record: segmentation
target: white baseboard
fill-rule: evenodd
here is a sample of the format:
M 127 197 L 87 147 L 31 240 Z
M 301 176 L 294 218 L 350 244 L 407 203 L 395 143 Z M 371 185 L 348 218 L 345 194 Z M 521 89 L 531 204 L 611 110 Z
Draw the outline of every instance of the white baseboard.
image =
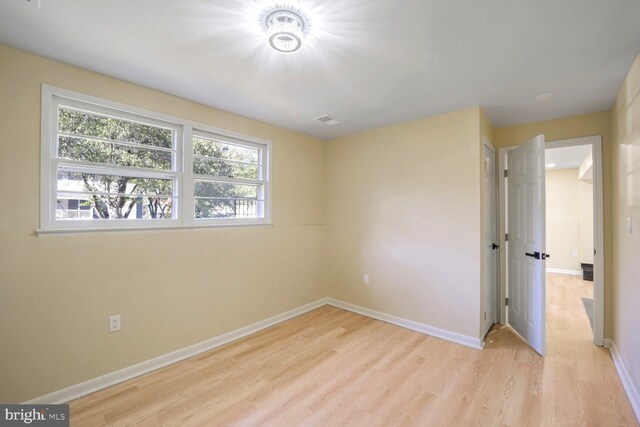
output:
M 472 348 L 482 350 L 484 347 L 484 341 L 480 338 L 468 336 L 409 320 L 345 302 L 328 297 L 328 304 L 346 310 L 412 330 L 446 340 Z
M 175 351 L 156 357 L 122 369 L 69 387 L 29 400 L 24 404 L 52 404 L 65 403 L 69 401 L 122 382 L 139 376 L 177 362 L 215 348 L 257 332 L 327 304 L 327 298 L 323 298 L 256 323 Z
M 630 401 L 632 407 L 639 422 L 640 422 L 640 394 L 628 373 L 628 372 L 622 360 L 619 352 L 614 341 L 609 340 L 611 354 L 617 371 L 623 386 Z
M 323 298 L 316 301 L 288 311 L 253 324 L 181 349 L 156 357 L 122 369 L 27 401 L 25 404 L 54 404 L 65 403 L 94 392 L 134 378 L 234 341 L 328 304 L 346 310 L 412 330 L 480 350 L 485 346 L 482 339 L 456 333 L 348 303 L 331 298 Z
M 582 271 L 565 269 L 553 268 L 547 268 L 546 271 L 548 273 L 555 273 L 560 274 L 575 275 L 580 276 L 583 274 Z

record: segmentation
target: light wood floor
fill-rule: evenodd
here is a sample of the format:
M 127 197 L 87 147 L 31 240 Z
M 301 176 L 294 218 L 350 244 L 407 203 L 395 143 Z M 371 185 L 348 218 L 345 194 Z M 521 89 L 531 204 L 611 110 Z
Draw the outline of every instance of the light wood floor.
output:
M 518 338 L 509 327 L 494 327 L 488 336 L 485 351 L 478 351 L 328 306 L 321 308 L 239 341 L 71 402 L 71 424 L 75 426 L 126 425 L 216 426 L 221 425 L 261 426 L 330 425 L 388 426 L 393 425 L 445 426 L 450 425 L 527 426 L 557 425 L 568 426 L 589 426 L 638 425 L 615 370 L 608 350 L 592 345 L 590 328 L 580 297 L 592 294 L 590 284 L 571 276 L 550 275 L 548 283 L 548 355 L 543 359 Z

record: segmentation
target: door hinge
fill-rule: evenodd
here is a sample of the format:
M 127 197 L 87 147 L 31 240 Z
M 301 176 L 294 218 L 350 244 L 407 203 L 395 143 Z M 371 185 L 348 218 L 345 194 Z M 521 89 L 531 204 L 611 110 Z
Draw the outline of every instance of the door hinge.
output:
M 505 233 L 505 241 L 509 241 L 509 234 L 507 233 Z
M 487 314 L 488 313 L 484 312 L 484 321 L 488 320 L 487 319 Z
M 507 296 L 505 299 L 505 305 L 508 306 L 509 304 L 509 299 Z
M 504 172 L 504 177 L 507 178 L 508 176 L 508 170 L 505 169 Z

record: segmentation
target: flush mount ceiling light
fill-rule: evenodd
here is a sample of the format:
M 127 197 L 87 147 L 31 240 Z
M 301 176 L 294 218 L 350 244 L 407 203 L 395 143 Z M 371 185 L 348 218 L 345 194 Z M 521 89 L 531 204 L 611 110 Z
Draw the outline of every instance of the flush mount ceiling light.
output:
M 282 53 L 291 53 L 300 49 L 302 45 L 304 37 L 308 34 L 309 26 L 308 22 L 304 13 L 297 9 L 290 6 L 277 5 L 262 12 L 262 26 L 267 35 L 268 42 L 273 49 Z

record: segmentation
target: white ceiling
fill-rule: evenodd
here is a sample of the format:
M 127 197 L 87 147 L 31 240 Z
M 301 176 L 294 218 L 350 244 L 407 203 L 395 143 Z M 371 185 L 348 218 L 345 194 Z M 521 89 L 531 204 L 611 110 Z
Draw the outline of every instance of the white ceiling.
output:
M 270 49 L 258 25 L 259 12 L 274 1 L 253 0 L 40 0 L 40 8 L 33 4 L 39 0 L 1 0 L 0 5 L 0 42 L 8 45 L 270 123 L 328 139 L 378 127 L 479 105 L 484 107 L 497 127 L 608 109 L 640 45 L 640 0 L 489 0 L 481 1 L 439 0 L 294 0 L 287 2 L 305 10 L 312 24 L 311 34 L 300 51 L 286 56 Z M 327 113 L 341 122 L 331 127 L 314 119 Z M 551 100 L 536 103 L 534 96 L 547 91 L 555 95 Z
M 577 169 L 581 165 L 583 160 L 589 155 L 591 154 L 591 145 L 581 145 L 579 146 L 574 146 L 558 148 L 548 149 L 545 150 L 545 162 L 547 165 L 554 164 L 556 165 L 552 169 Z

